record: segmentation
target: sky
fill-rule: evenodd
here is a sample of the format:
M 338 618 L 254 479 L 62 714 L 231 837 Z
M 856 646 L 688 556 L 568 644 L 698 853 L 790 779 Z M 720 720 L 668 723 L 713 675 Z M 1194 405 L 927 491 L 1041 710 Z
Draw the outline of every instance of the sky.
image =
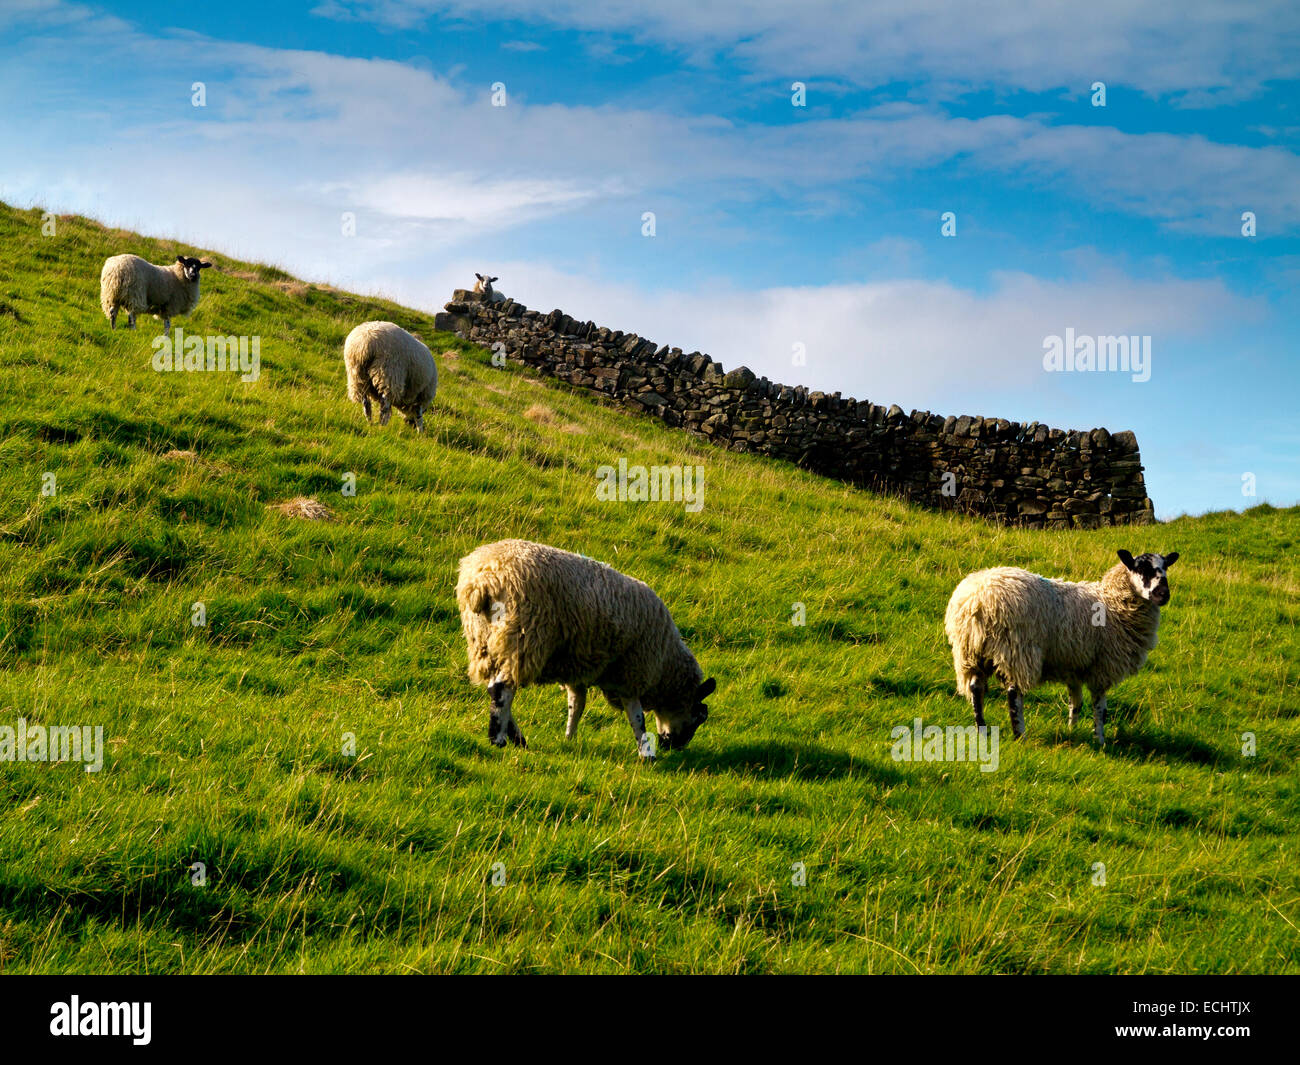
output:
M 1158 517 L 1300 501 L 1300 4 L 1264 2 L 957 4 L 920 0 L 741 0 L 723 5 L 694 0 L 494 0 L 317 0 L 207 5 L 0 0 L 0 200 L 101 221 L 280 266 L 297 275 L 435 310 L 482 271 L 528 307 L 564 311 L 789 383 L 910 409 L 1136 432 Z M 1141 372 L 1060 370 L 1044 366 L 1052 337 L 1148 336 L 1151 361 Z

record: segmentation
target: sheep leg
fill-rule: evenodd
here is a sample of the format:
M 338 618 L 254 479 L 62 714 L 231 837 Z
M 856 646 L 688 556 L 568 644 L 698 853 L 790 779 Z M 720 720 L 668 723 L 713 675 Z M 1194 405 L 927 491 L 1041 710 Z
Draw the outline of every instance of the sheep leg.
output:
M 971 703 L 974 711 L 975 723 L 978 728 L 985 728 L 983 709 L 987 684 L 985 679 L 981 677 L 975 677 L 970 683 L 968 688 Z
M 624 708 L 635 739 L 639 754 L 643 761 L 653 761 L 655 757 L 654 750 L 650 740 L 646 735 L 644 714 L 638 698 L 624 700 Z
M 1024 732 L 1023 701 L 1023 694 L 1016 686 L 1009 686 L 1007 692 L 1011 723 L 1014 738 L 1020 739 Z
M 1098 747 L 1104 747 L 1104 728 L 1106 717 L 1106 700 L 1104 691 L 1099 693 L 1094 691 L 1092 695 L 1094 717 L 1095 737 Z
M 169 336 L 171 324 L 170 318 L 164 317 L 163 322 L 163 336 Z
M 1079 713 L 1082 707 L 1083 700 L 1082 689 L 1079 684 L 1068 684 L 1069 698 L 1069 724 L 1072 729 L 1077 724 Z
M 423 407 L 416 407 L 414 414 L 414 419 L 412 423 L 417 433 L 424 433 Z
M 109 313 L 110 328 L 111 330 L 115 329 L 115 323 L 118 312 L 118 310 L 115 306 Z
M 132 311 L 128 311 L 128 326 L 131 330 L 136 328 L 136 314 Z
M 371 400 L 369 395 L 363 396 L 363 408 L 368 423 L 373 423 L 373 416 Z
M 579 723 L 585 709 L 587 688 L 579 686 L 566 686 L 566 690 L 568 702 L 568 715 L 566 729 L 566 739 L 571 740 L 575 738 Z
M 380 395 L 381 402 L 379 424 L 382 426 L 387 426 L 390 420 L 392 407 L 391 399 L 385 395 Z
M 493 682 L 489 687 L 491 706 L 488 734 L 490 740 L 496 747 L 504 747 L 508 741 L 518 746 L 528 747 L 523 735 L 514 721 L 510 710 L 515 690 L 512 685 L 499 680 Z

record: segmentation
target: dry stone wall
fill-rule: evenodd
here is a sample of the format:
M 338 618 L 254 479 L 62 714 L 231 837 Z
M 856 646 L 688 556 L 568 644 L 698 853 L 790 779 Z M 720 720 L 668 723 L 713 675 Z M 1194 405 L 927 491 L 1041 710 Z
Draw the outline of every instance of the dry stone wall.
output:
M 872 403 L 772 382 L 741 366 L 728 372 L 706 355 L 655 344 L 639 336 L 576 320 L 558 309 L 542 314 L 510 299 L 491 304 L 470 291 L 456 290 L 435 324 L 491 349 L 499 341 L 508 359 L 691 432 L 725 448 L 785 459 L 811 471 L 938 509 L 955 509 L 1020 526 L 1059 528 L 1150 523 L 1153 519 L 1136 438 L 1131 431 L 1111 433 L 1103 428 L 1070 431 L 988 417 L 940 415 Z

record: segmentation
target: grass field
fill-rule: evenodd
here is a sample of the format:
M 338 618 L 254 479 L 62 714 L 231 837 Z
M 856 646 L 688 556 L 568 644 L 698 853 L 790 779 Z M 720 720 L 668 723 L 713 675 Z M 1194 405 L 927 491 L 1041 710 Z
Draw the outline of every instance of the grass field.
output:
M 490 362 L 482 350 L 433 331 L 431 315 L 294 281 L 282 272 L 64 217 L 43 237 L 40 213 L 0 207 L 0 683 L 0 724 L 102 725 L 105 766 L 0 762 L 0 970 L 7 972 L 1300 972 L 1300 509 L 1258 508 L 1133 529 L 1039 533 L 922 511 L 767 461 L 730 453 Z M 565 745 L 563 692 L 528 688 L 514 704 L 531 749 L 498 751 L 486 741 L 487 696 L 469 685 L 453 595 L 457 560 L 477 544 L 509 536 L 541 540 L 607 561 L 657 589 L 718 690 L 692 746 L 639 765 L 625 718 L 593 695 L 578 742 Z M 1069 730 L 1064 689 L 1045 686 L 1026 698 L 1027 738 L 1001 744 L 999 768 L 892 760 L 890 729 L 914 722 L 968 725 L 941 625 L 948 593 L 966 571 L 1002 562 L 1076 580 L 1099 577 L 1119 549 L 1180 552 L 1158 647 L 1144 670 L 1112 690 L 1108 749 L 1092 748 L 1090 719 Z M 261 377 L 152 371 L 153 318 L 111 334 L 97 304 L 101 260 L 124 249 L 164 262 L 183 250 L 213 258 L 198 309 L 178 322 L 187 332 L 261 336 Z M 421 333 L 439 356 L 440 388 L 422 439 L 400 422 L 372 428 L 345 398 L 341 342 L 355 323 L 385 317 Z M 700 464 L 706 473 L 704 508 L 597 501 L 595 468 L 618 462 Z M 304 521 L 269 506 L 303 495 L 327 505 L 334 520 Z M 989 722 L 1008 724 L 1000 690 Z

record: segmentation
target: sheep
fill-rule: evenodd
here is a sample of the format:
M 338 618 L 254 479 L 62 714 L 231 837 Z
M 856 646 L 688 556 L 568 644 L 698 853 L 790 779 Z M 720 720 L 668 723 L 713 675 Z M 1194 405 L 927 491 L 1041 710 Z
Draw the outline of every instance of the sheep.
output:
M 715 679 L 703 680 L 702 670 L 682 639 L 666 606 L 649 586 L 595 560 L 542 544 L 513 539 L 482 546 L 460 560 L 456 595 L 468 652 L 468 675 L 473 684 L 487 684 L 490 701 L 489 740 L 500 748 L 508 741 L 523 748 L 528 746 L 510 711 L 516 690 L 533 684 L 558 682 L 566 688 L 568 704 L 566 739 L 574 740 L 585 707 L 588 686 L 598 686 L 612 706 L 625 712 L 642 760 L 653 761 L 656 749 L 645 729 L 644 711 L 651 710 L 656 718 L 659 748 L 684 749 L 709 713 L 703 700 L 716 689 Z
M 496 277 L 489 277 L 476 273 L 477 279 L 473 292 L 481 296 L 484 302 L 493 303 L 500 303 L 506 300 L 505 295 L 493 288 L 493 283 L 500 279 Z
M 119 309 L 127 310 L 129 328 L 136 328 L 136 314 L 150 314 L 163 319 L 164 335 L 169 335 L 172 318 L 190 313 L 198 303 L 200 295 L 200 270 L 213 267 L 211 262 L 178 255 L 174 264 L 154 265 L 135 255 L 122 254 L 108 258 L 101 269 L 101 306 L 113 330 Z
M 349 401 L 362 403 L 368 423 L 372 421 L 372 397 L 380 403 L 380 426 L 389 424 L 392 408 L 396 407 L 417 433 L 424 431 L 423 412 L 433 402 L 438 382 L 437 367 L 430 350 L 416 337 L 394 324 L 386 321 L 370 321 L 355 327 L 345 339 L 344 353 Z
M 1023 694 L 1045 680 L 1065 683 L 1069 693 L 1069 724 L 1075 726 L 1082 704 L 1082 686 L 1088 686 L 1092 698 L 1096 743 L 1103 747 L 1107 689 L 1139 670 L 1156 644 L 1161 608 L 1171 600 L 1167 572 L 1180 555 L 1143 554 L 1136 559 L 1126 550 L 1117 551 L 1121 564 L 1113 566 L 1098 582 L 1074 582 L 1048 579 L 1017 568 L 999 567 L 973 573 L 960 582 L 950 598 L 945 617 L 945 632 L 952 647 L 958 694 L 969 697 L 978 727 L 984 727 L 983 703 L 987 680 L 995 671 L 1006 687 L 1014 736 L 1018 739 L 1024 733 Z

